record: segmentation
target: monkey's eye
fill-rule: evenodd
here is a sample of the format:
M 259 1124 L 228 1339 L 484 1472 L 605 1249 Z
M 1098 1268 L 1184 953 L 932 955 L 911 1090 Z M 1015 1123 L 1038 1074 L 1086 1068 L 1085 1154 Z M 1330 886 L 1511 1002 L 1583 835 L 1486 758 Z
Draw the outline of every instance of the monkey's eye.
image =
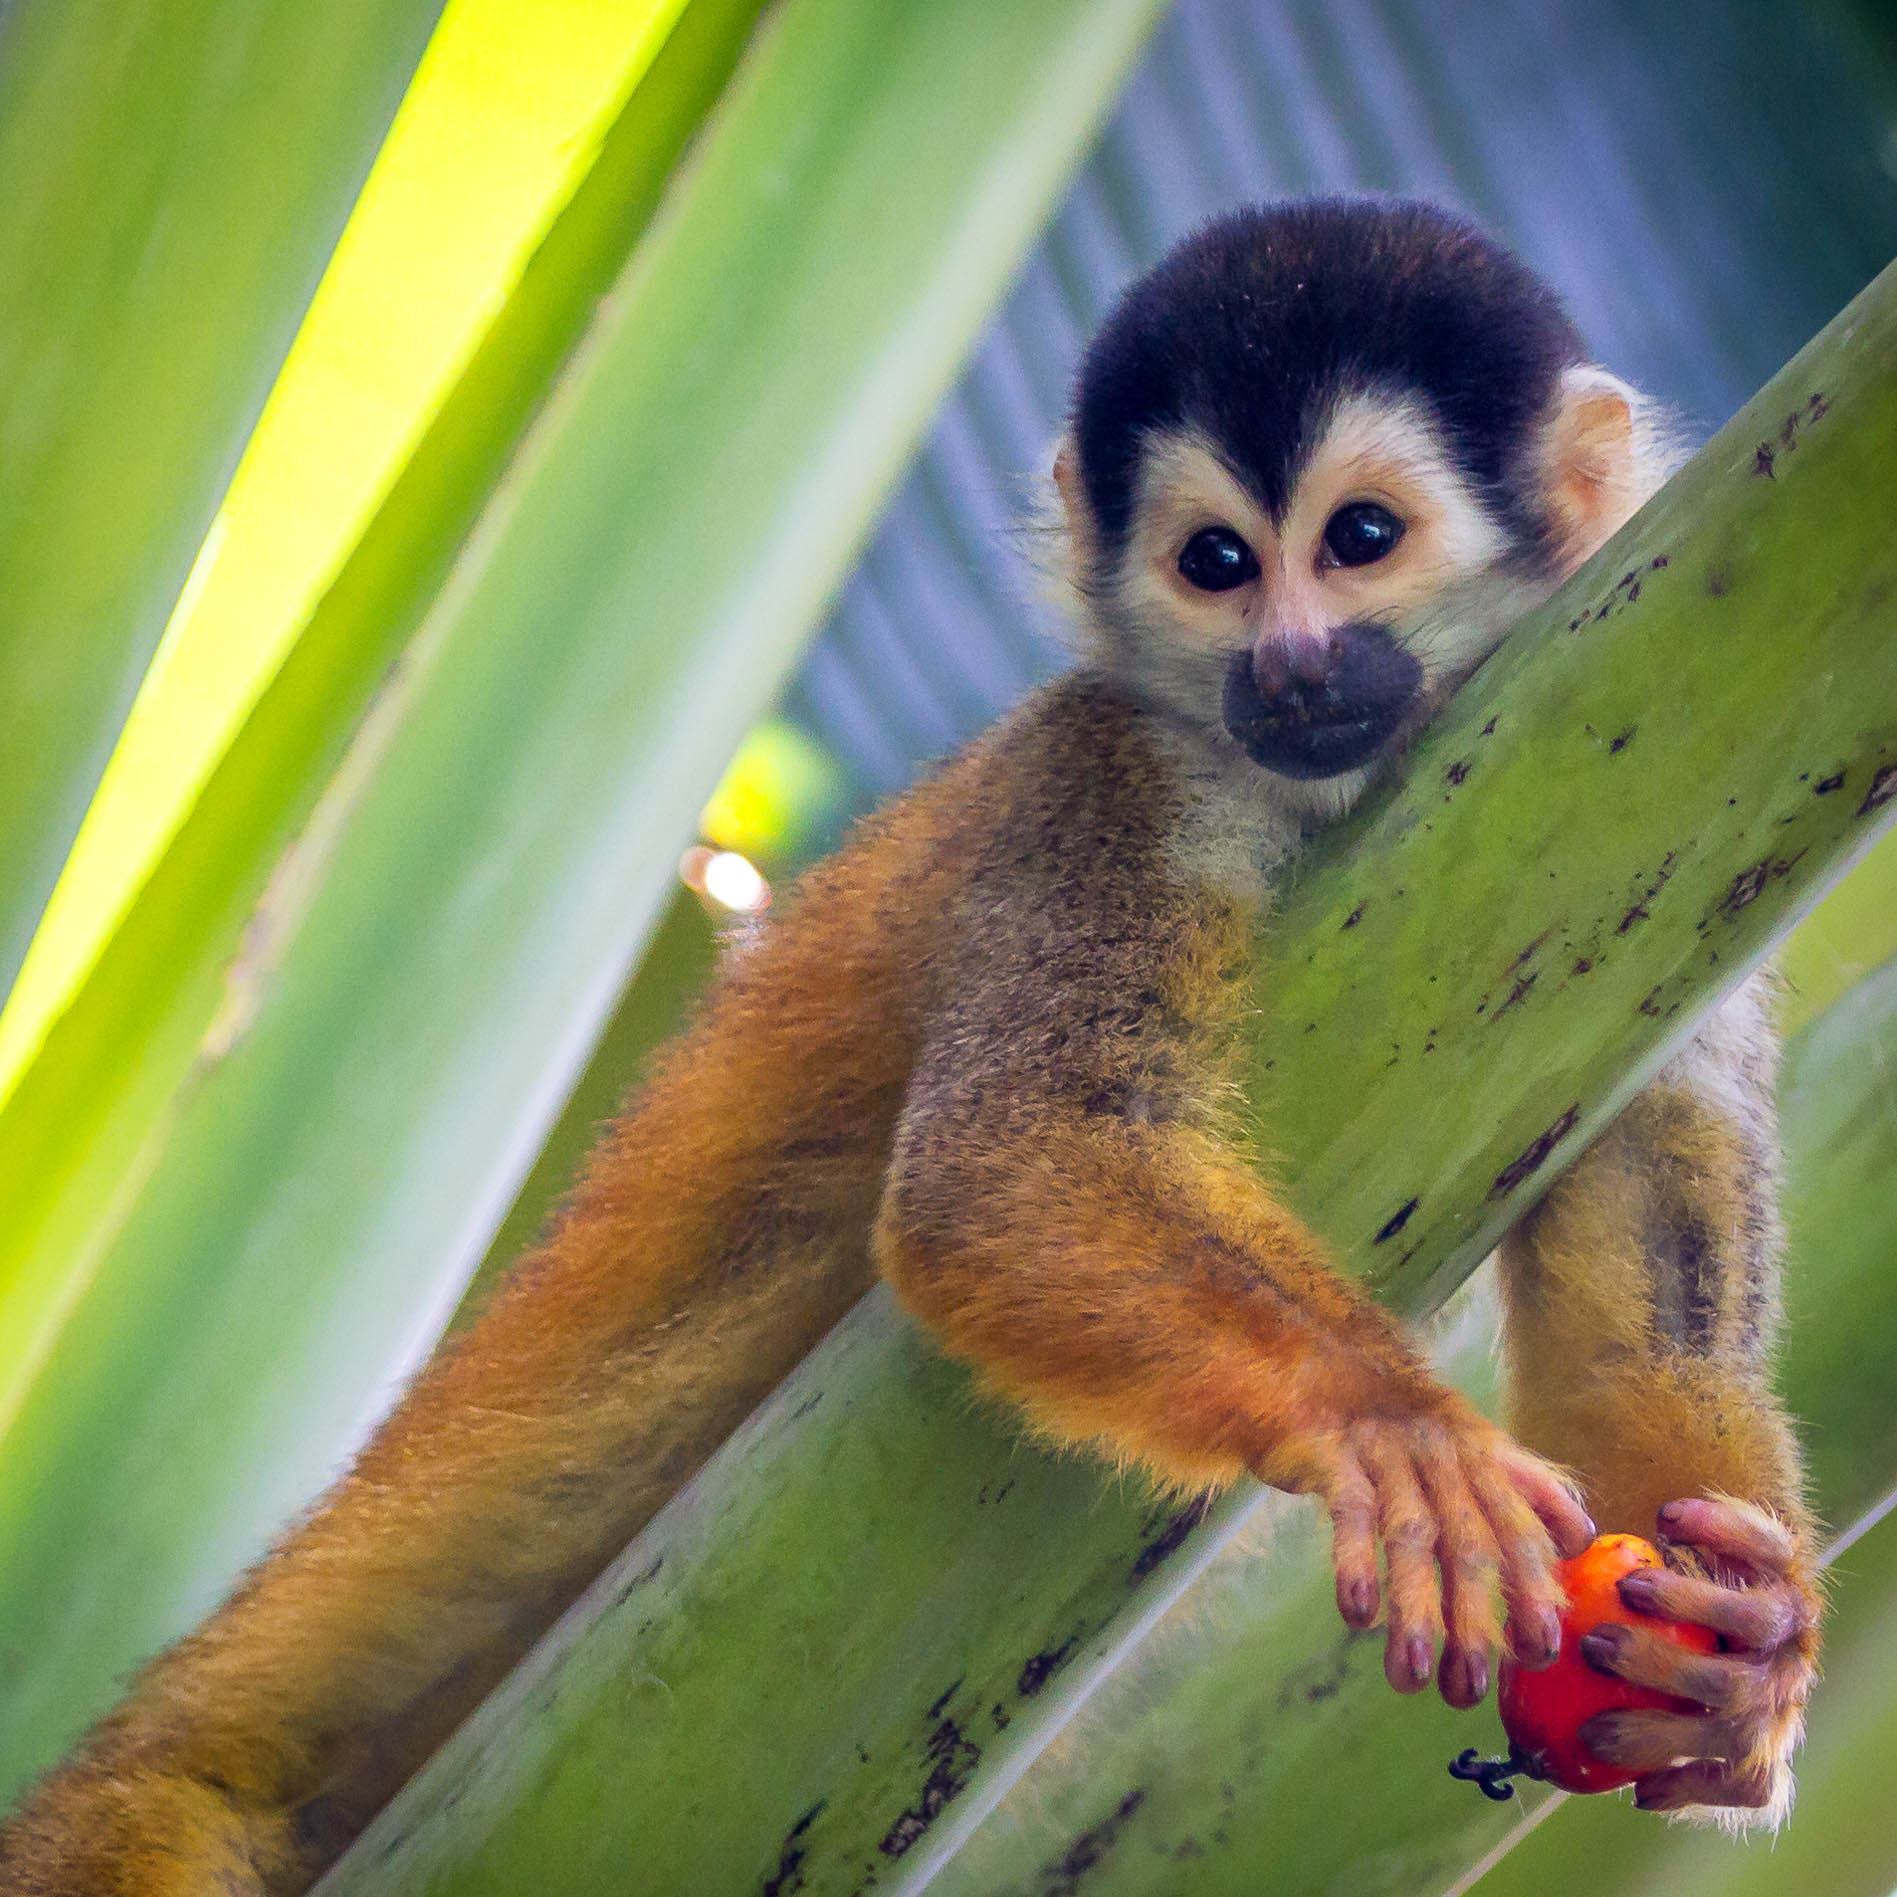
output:
M 1193 587 L 1208 592 L 1228 591 L 1258 576 L 1260 568 L 1252 549 L 1236 532 L 1227 527 L 1215 526 L 1199 530 L 1187 541 L 1178 558 L 1178 571 Z
M 1331 517 L 1324 530 L 1324 547 L 1329 559 L 1339 566 L 1354 567 L 1372 563 L 1384 557 L 1395 547 L 1405 531 L 1405 523 L 1386 508 L 1372 502 L 1354 502 L 1340 508 Z

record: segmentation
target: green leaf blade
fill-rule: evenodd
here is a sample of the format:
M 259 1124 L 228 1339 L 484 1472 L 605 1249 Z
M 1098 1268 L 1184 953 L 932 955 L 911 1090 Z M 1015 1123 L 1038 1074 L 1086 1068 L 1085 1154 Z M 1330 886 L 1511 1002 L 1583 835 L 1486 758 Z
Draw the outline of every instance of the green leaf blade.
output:
M 355 1 L 314 9 L 274 0 L 236 9 L 208 0 L 97 0 L 75 6 L 28 0 L 0 17 L 0 248 L 0 297 L 0 695 L 31 740 L 10 748 L 0 801 L 0 988 L 10 982 L 238 455 L 439 10 L 439 0 Z

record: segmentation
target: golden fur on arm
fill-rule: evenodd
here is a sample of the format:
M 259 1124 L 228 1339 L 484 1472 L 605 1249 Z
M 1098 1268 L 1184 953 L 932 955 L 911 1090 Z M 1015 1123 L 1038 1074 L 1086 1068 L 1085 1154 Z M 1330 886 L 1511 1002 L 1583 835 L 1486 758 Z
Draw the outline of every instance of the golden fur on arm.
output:
M 1765 1819 L 1781 1818 L 1790 1793 L 1788 1762 L 1801 1734 L 1803 1699 L 1817 1659 L 1820 1591 L 1799 1443 L 1771 1384 L 1771 1355 L 1779 1323 L 1778 1137 L 1774 1100 L 1776 1050 L 1767 984 L 1759 978 L 1732 997 L 1689 1047 L 1626 1109 L 1502 1246 L 1511 1426 L 1525 1443 L 1575 1469 L 1601 1527 L 1650 1535 L 1665 1504 L 1698 1495 L 1726 1498 L 1768 1515 L 1792 1547 L 1781 1577 L 1801 1603 L 1796 1625 L 1759 1686 L 1736 1767 L 1770 1781 Z M 1675 1568 L 1744 1581 L 1758 1577 L 1676 1546 L 1667 1551 Z
M 1078 712 L 1033 734 L 1040 751 L 1008 774 L 1019 791 L 952 920 L 963 978 L 936 1009 L 911 1083 L 875 1236 L 880 1266 L 907 1303 L 1047 1433 L 1141 1462 L 1185 1488 L 1227 1481 L 1248 1468 L 1291 1483 L 1314 1473 L 1297 1462 L 1302 1444 L 1369 1411 L 1447 1412 L 1454 1401 L 1427 1376 L 1397 1325 L 1328 1268 L 1314 1239 L 1265 1189 L 1236 1150 L 1228 1050 L 1249 993 L 1253 918 L 1238 902 L 1182 880 L 1168 854 L 1179 794 L 1127 702 L 1109 686 L 1071 686 Z M 1074 846 L 1100 836 L 1117 839 L 1111 851 Z
M 1398 1691 L 1420 1690 L 1435 1670 L 1445 1699 L 1464 1706 L 1482 1697 L 1503 1624 L 1518 1653 L 1551 1656 L 1558 1638 L 1552 1542 L 1585 1543 L 1584 1517 L 1555 1475 L 1431 1376 L 1399 1324 L 1329 1266 L 1317 1241 L 1256 1175 L 1241 1132 L 1232 1066 L 1254 990 L 1254 909 L 1203 876 L 1184 801 L 1194 793 L 1125 691 L 1083 671 L 1058 688 L 1063 715 L 1016 728 L 1017 754 L 997 762 L 1014 795 L 992 813 L 956 911 L 943 919 L 955 979 L 936 995 L 908 1090 L 875 1233 L 878 1264 L 908 1305 L 1046 1434 L 1141 1464 L 1183 1489 L 1222 1483 L 1247 1470 L 1284 1489 L 1317 1491 L 1332 1515 L 1338 1608 L 1352 1625 L 1368 1626 L 1386 1601 L 1385 1672 Z

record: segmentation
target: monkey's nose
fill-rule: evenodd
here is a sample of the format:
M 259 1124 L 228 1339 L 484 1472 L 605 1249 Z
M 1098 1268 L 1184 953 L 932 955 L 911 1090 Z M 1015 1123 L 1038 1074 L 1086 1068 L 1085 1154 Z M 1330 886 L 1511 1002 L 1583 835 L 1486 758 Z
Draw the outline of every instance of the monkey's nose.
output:
M 1337 663 L 1337 643 L 1330 629 L 1315 631 L 1276 631 L 1258 640 L 1252 648 L 1252 673 L 1260 693 L 1275 698 L 1303 687 L 1322 687 Z

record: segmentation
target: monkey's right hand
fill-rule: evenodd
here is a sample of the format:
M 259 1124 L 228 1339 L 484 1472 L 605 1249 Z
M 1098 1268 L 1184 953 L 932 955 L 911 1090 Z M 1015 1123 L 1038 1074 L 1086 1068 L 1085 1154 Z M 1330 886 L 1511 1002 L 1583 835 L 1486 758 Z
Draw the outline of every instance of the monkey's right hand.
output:
M 1550 1664 L 1558 1651 L 1563 1593 L 1552 1569 L 1558 1556 L 1577 1554 L 1594 1540 L 1594 1527 L 1563 1475 L 1455 1397 L 1424 1416 L 1360 1419 L 1321 1439 L 1298 1444 L 1296 1478 L 1279 1484 L 1318 1492 L 1332 1517 L 1337 1603 L 1346 1623 L 1361 1630 L 1374 1624 L 1381 1606 L 1376 1549 L 1382 1543 L 1389 1584 L 1385 1676 L 1397 1692 L 1418 1692 L 1437 1671 L 1442 1698 L 1455 1708 L 1474 1706 L 1488 1690 L 1496 1647 L 1505 1633 L 1511 1656 L 1532 1669 Z M 1267 1481 L 1278 1480 L 1269 1464 L 1258 1472 Z

